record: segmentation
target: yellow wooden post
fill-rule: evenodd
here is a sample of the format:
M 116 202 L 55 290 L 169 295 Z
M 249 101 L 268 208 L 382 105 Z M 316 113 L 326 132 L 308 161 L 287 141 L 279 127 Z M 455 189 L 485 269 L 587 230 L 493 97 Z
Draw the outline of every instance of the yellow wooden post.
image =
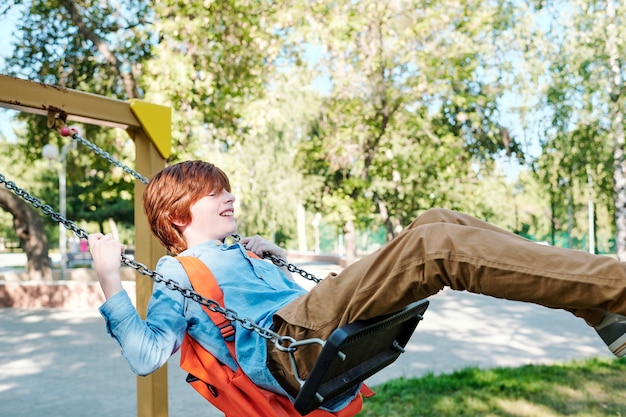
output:
M 155 373 L 145 377 L 137 377 L 137 417 L 167 417 L 168 405 L 167 390 L 167 364 Z M 135 187 L 135 247 L 135 257 L 144 263 L 154 266 L 159 258 L 165 254 L 164 248 L 152 238 L 149 226 L 143 213 L 143 206 L 140 200 L 145 186 L 136 180 Z M 164 167 L 163 160 L 145 135 L 140 132 L 135 132 L 134 137 L 137 155 L 136 162 L 136 168 L 138 172 L 147 177 Z M 136 288 L 137 310 L 145 319 L 147 304 L 152 292 L 152 281 L 137 273 Z
M 63 114 L 67 120 L 125 129 L 135 142 L 136 148 L 136 170 L 144 176 L 148 177 L 165 166 L 165 160 L 171 153 L 171 116 L 169 108 L 137 100 L 127 102 L 70 89 L 28 81 L 0 74 L 0 107 L 46 116 L 53 114 Z M 167 367 L 165 366 L 148 377 L 137 377 L 137 413 L 139 417 L 168 417 L 167 380 Z M 137 259 L 149 267 L 154 267 L 158 259 L 165 254 L 165 250 L 151 234 L 143 212 L 142 195 L 145 186 L 137 181 L 135 188 L 135 242 Z M 136 288 L 137 308 L 140 314 L 145 317 L 146 307 L 151 294 L 152 280 L 137 273 Z
M 140 130 L 132 130 L 128 133 L 134 138 L 136 153 L 136 170 L 147 178 L 164 167 L 164 156 L 169 156 L 171 148 L 171 120 L 170 109 L 139 101 L 131 101 L 131 109 L 144 128 Z M 167 417 L 168 413 L 167 382 L 167 364 L 156 372 L 146 377 L 137 377 L 137 409 L 138 417 Z M 166 253 L 164 248 L 153 238 L 143 210 L 142 197 L 145 185 L 136 180 L 135 185 L 135 242 L 136 250 L 135 255 L 138 260 L 144 260 L 153 266 Z M 148 302 L 152 292 L 152 282 L 144 277 L 137 273 L 136 286 L 137 309 L 144 319 Z

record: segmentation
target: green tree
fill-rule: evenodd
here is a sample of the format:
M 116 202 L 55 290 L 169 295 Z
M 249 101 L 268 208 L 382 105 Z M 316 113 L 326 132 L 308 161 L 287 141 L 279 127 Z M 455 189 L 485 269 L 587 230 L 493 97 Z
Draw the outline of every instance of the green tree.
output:
M 250 124 L 242 117 L 247 104 L 263 97 L 267 87 L 268 79 L 276 70 L 277 59 L 289 59 L 288 50 L 281 35 L 283 2 L 268 2 L 257 0 L 234 0 L 213 2 L 161 0 L 154 3 L 155 20 L 152 28 L 159 40 L 152 46 L 153 57 L 142 69 L 142 83 L 145 89 L 147 99 L 172 106 L 174 113 L 174 160 L 202 157 L 214 150 L 216 141 L 222 142 L 218 149 L 226 150 L 244 136 Z
M 149 16 L 148 2 L 133 2 L 129 4 L 80 2 L 71 0 L 38 2 L 14 0 L 7 6 L 18 8 L 20 17 L 17 26 L 19 36 L 15 38 L 13 54 L 7 59 L 3 72 L 22 78 L 105 95 L 116 98 L 141 98 L 141 93 L 136 77 L 143 60 L 149 57 L 150 45 L 147 41 L 151 35 L 146 29 L 146 22 Z M 92 220 L 96 206 L 102 215 L 109 215 L 124 223 L 132 223 L 132 196 L 127 195 L 132 183 L 127 175 L 110 175 L 111 169 L 109 163 L 81 149 L 67 153 L 68 217 Z M 21 113 L 15 117 L 25 129 L 19 132 L 17 144 L 25 161 L 31 165 L 42 158 L 41 151 L 45 143 L 53 143 L 60 148 L 69 143 L 69 139 L 62 137 L 48 126 L 48 120 L 44 117 Z M 128 163 L 134 154 L 128 148 L 129 139 L 118 131 L 92 126 L 78 126 L 82 135 L 118 159 Z M 103 213 L 105 208 L 110 208 L 109 213 Z
M 389 237 L 393 237 L 398 227 L 420 211 L 438 203 L 451 202 L 451 206 L 463 206 L 459 183 L 471 182 L 473 166 L 490 167 L 483 163 L 492 155 L 503 150 L 509 154 L 520 153 L 517 143 L 498 122 L 497 101 L 503 90 L 501 76 L 488 73 L 498 54 L 497 40 L 506 27 L 509 9 L 491 3 L 476 1 L 453 2 L 441 1 L 429 3 L 417 2 L 340 1 L 332 3 L 305 3 L 300 10 L 302 21 L 307 22 L 305 40 L 319 50 L 322 57 L 314 64 L 323 70 L 321 76 L 327 77 L 330 89 L 319 116 L 302 145 L 305 172 L 324 179 L 324 185 L 317 194 L 316 203 L 335 213 L 346 234 L 346 256 L 349 262 L 354 258 L 354 228 L 370 222 L 387 225 Z
M 536 104 L 542 109 L 546 122 L 542 134 L 543 153 L 536 163 L 537 171 L 551 193 L 555 228 L 558 222 L 571 230 L 576 204 L 582 206 L 591 194 L 600 207 L 607 207 L 609 212 L 615 212 L 618 257 L 623 260 L 626 253 L 626 186 L 624 170 L 624 139 L 622 111 L 624 105 L 623 80 L 624 65 L 621 59 L 624 51 L 621 40 L 624 29 L 619 23 L 623 19 L 626 8 L 610 0 L 592 1 L 573 0 L 566 2 L 524 2 L 527 15 L 526 26 L 535 28 L 532 39 L 527 41 L 526 60 L 535 64 L 529 70 L 532 91 L 537 92 L 540 99 Z M 575 189 L 583 189 L 584 183 L 587 193 Z

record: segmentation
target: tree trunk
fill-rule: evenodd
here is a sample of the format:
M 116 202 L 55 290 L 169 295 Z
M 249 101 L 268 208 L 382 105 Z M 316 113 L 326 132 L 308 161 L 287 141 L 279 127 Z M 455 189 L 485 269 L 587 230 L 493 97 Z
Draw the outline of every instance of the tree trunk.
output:
M 345 258 L 346 266 L 351 264 L 355 262 L 357 258 L 356 255 L 356 232 L 354 223 L 349 219 L 344 226 L 344 234 L 345 254 Z
M 0 187 L 0 207 L 13 215 L 13 225 L 20 242 L 22 248 L 25 252 L 27 257 L 26 271 L 30 280 L 52 280 L 52 275 L 48 251 L 49 247 L 44 228 L 44 223 L 42 218 L 33 208 L 9 191 Z
M 387 232 L 387 241 L 390 241 L 396 237 L 396 233 L 394 224 L 392 222 L 387 209 L 385 202 L 375 193 L 374 198 L 377 204 L 381 219 L 386 228 Z

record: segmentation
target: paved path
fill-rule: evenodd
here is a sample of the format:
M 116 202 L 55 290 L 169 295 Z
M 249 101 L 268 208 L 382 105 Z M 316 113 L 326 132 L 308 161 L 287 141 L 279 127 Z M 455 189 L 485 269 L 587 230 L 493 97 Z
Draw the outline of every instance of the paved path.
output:
M 135 377 L 129 370 L 116 343 L 106 335 L 102 318 L 95 310 L 27 309 L 0 309 L 0 417 L 28 417 L 32 416 L 61 417 L 131 417 L 136 416 Z M 606 347 L 586 324 L 564 312 L 455 291 L 445 291 L 431 298 L 431 305 L 409 344 L 406 353 L 394 364 L 368 380 L 371 386 L 400 376 L 411 377 L 431 373 L 446 373 L 469 366 L 481 367 L 516 366 L 529 363 L 548 363 L 595 356 L 610 356 Z M 179 369 L 177 355 L 169 361 L 169 417 L 216 417 L 222 415 L 184 383 L 184 374 Z M 316 267 L 315 274 L 319 276 L 334 267 Z

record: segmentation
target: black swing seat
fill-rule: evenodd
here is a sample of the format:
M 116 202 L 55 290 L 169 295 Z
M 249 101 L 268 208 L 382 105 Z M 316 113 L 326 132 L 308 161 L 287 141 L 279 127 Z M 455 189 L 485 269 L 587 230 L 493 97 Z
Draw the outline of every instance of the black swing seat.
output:
M 327 340 L 314 366 L 295 399 L 294 406 L 300 414 L 305 415 L 322 406 L 330 404 L 341 395 L 353 390 L 366 379 L 394 362 L 402 353 L 429 304 L 426 299 L 413 303 L 396 313 L 367 320 L 351 323 L 335 330 Z

